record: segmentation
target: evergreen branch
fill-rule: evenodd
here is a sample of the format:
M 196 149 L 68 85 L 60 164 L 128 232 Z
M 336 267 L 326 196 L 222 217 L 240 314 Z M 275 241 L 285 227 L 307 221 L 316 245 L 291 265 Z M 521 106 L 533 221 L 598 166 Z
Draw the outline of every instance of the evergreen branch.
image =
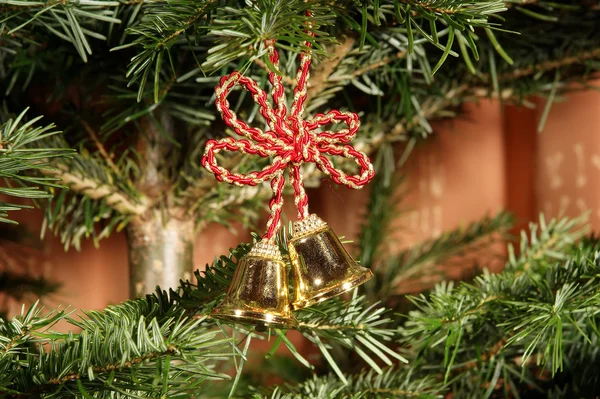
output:
M 406 50 L 398 51 L 398 52 L 391 56 L 387 56 L 373 63 L 360 68 L 353 72 L 352 72 L 351 76 L 355 78 L 366 74 L 376 70 L 385 66 L 393 62 L 403 58 L 407 56 L 408 52 Z
M 364 296 L 357 296 L 356 290 L 351 301 L 345 301 L 335 298 L 318 305 L 305 309 L 299 310 L 295 315 L 299 323 L 299 331 L 319 348 L 331 367 L 342 381 L 346 379 L 333 357 L 328 352 L 328 345 L 334 344 L 352 350 L 378 373 L 382 373 L 381 369 L 373 359 L 374 356 L 388 365 L 394 364 L 392 360 L 406 362 L 406 359 L 393 350 L 389 348 L 380 341 L 390 341 L 395 334 L 394 330 L 391 326 L 391 319 L 382 317 L 387 310 L 377 303 L 369 305 Z
M 54 129 L 53 124 L 43 127 L 35 127 L 41 116 L 23 123 L 27 108 L 14 119 L 10 118 L 0 125 L 0 178 L 4 178 L 11 184 L 16 184 L 22 187 L 6 187 L 0 188 L 0 193 L 13 197 L 35 199 L 50 198 L 51 194 L 46 190 L 40 189 L 44 187 L 57 187 L 58 182 L 54 179 L 32 176 L 32 172 L 47 172 L 51 170 L 50 159 L 62 158 L 67 157 L 73 153 L 71 150 L 62 148 L 49 148 L 45 147 L 33 148 L 45 139 L 60 133 Z M 0 202 L 0 222 L 11 222 L 4 211 L 22 209 L 28 206 Z
M 547 266 L 549 262 L 564 261 L 568 258 L 569 254 L 565 253 L 565 249 L 573 246 L 575 242 L 583 237 L 589 230 L 587 223 L 587 215 L 571 219 L 567 218 L 557 219 L 553 219 L 548 223 L 546 223 L 544 216 L 540 214 L 539 224 L 531 223 L 529 227 L 530 233 L 529 238 L 525 232 L 521 232 L 521 239 L 520 244 L 519 257 L 515 257 L 515 252 L 512 244 L 508 244 L 509 259 L 505 267 L 517 273 L 524 272 L 535 272 Z
M 60 165 L 51 170 L 45 170 L 41 173 L 55 178 L 62 184 L 68 187 L 74 192 L 88 197 L 94 200 L 104 200 L 106 204 L 121 214 L 126 215 L 140 215 L 145 212 L 147 206 L 143 198 L 139 203 L 135 203 L 131 198 L 112 185 L 102 183 L 88 177 L 80 176 L 71 172 L 66 166 Z
M 281 76 L 283 83 L 284 83 L 290 87 L 294 87 L 298 85 L 296 81 L 293 77 L 286 75 L 281 74 Z M 271 72 L 271 70 L 267 64 L 261 59 L 260 58 L 256 58 L 252 61 L 261 68 L 267 73 Z M 310 85 L 310 81 L 308 84 Z
M 37 312 L 30 319 L 27 336 L 35 337 L 34 342 L 41 347 L 46 346 L 50 348 L 49 352 L 40 354 L 37 347 L 22 347 L 18 352 L 11 346 L 10 355 L 0 359 L 0 367 L 3 372 L 0 378 L 0 386 L 7 397 L 45 397 L 52 392 L 60 398 L 73 397 L 75 391 L 80 393 L 74 397 L 87 397 L 92 394 L 101 397 L 109 397 L 118 393 L 135 396 L 137 392 L 145 392 L 152 397 L 187 395 L 196 391 L 205 378 L 225 378 L 226 376 L 214 371 L 211 362 L 228 356 L 218 352 L 219 348 L 229 345 L 230 339 L 219 337 L 219 332 L 205 327 L 202 320 L 195 320 L 184 316 L 182 310 L 163 291 L 145 298 L 110 307 L 103 312 L 89 312 L 86 317 L 79 320 L 71 319 L 62 313 L 52 318 L 53 322 L 63 320 L 83 329 L 80 334 L 47 333 L 49 323 Z M 6 326 L 19 333 L 29 316 L 25 315 L 18 318 Z M 22 368 L 22 362 L 27 362 L 32 367 Z M 0 335 L 0 344 L 4 339 Z
M 116 363 L 100 366 L 95 366 L 88 370 L 88 374 L 90 372 L 96 375 L 113 371 L 121 371 L 133 368 L 134 367 L 145 361 L 178 353 L 179 349 L 175 346 L 169 345 L 166 351 L 158 352 L 150 352 L 138 357 L 135 357 L 123 363 Z M 78 373 L 72 373 L 59 377 L 51 378 L 48 380 L 48 384 L 55 385 L 60 385 L 87 377 Z M 44 390 L 42 385 L 37 391 L 42 391 Z M 28 396 L 28 392 L 22 395 Z
M 436 274 L 435 266 L 456 256 L 464 257 L 470 252 L 476 250 L 483 241 L 501 238 L 496 236 L 506 233 L 513 223 L 513 218 L 509 213 L 501 212 L 493 217 L 486 217 L 467 226 L 458 228 L 444 233 L 439 237 L 429 240 L 386 258 L 380 266 L 375 268 L 375 281 L 377 295 L 397 295 L 404 290 L 404 286 L 412 284 L 401 284 L 426 275 L 430 277 Z M 439 279 L 443 277 L 443 271 L 437 271 Z M 552 247 L 553 243 L 548 241 L 546 249 Z M 484 245 L 488 247 L 489 241 Z
M 84 128 L 90 136 L 94 144 L 99 152 L 115 175 L 115 176 L 119 176 L 120 172 L 118 168 L 114 162 L 111 155 L 108 154 L 104 145 L 100 140 L 97 133 L 94 130 L 86 121 L 81 121 Z
M 369 398 L 376 399 L 391 398 L 406 399 L 411 398 L 430 399 L 441 398 L 444 391 L 442 385 L 430 376 L 418 375 L 414 369 L 406 367 L 386 367 L 380 375 L 372 370 L 366 371 L 350 376 L 346 385 L 331 374 L 310 379 L 296 386 L 291 387 L 289 393 L 284 394 L 278 389 L 270 395 L 270 399 L 320 399 L 326 397 L 331 399 L 354 398 Z M 266 396 L 254 395 L 256 399 L 262 399 Z
M 342 38 L 340 42 L 332 46 L 333 47 L 329 52 L 327 59 L 320 62 L 311 74 L 306 96 L 306 102 L 309 103 L 311 99 L 317 97 L 326 87 L 326 85 L 330 77 L 337 67 L 352 49 L 356 42 L 355 38 L 348 36 Z
M 474 284 L 462 284 L 455 289 L 450 285 L 441 285 L 427 298 L 423 295 L 412 299 L 418 310 L 410 313 L 406 325 L 400 329 L 405 341 L 414 346 L 418 358 L 430 365 L 429 369 L 445 370 L 445 378 L 452 376 L 456 389 L 461 389 L 465 397 L 479 397 L 484 391 L 491 392 L 498 389 L 513 393 L 519 392 L 512 379 L 507 377 L 500 383 L 495 376 L 501 371 L 524 375 L 525 383 L 531 386 L 540 375 L 526 369 L 531 358 L 552 375 L 563 368 L 563 355 L 568 347 L 582 345 L 598 335 L 597 329 L 588 329 L 600 313 L 600 296 L 597 280 L 600 270 L 600 262 L 596 252 L 597 242 L 586 242 L 580 245 L 574 243 L 581 234 L 581 220 L 554 220 L 547 224 L 541 218 L 539 234 L 534 226 L 531 240 L 523 234 L 522 253 L 519 259 L 512 258 L 503 272 L 498 274 L 485 273 L 475 279 Z M 434 367 L 436 357 L 444 358 L 441 367 Z M 524 270 L 526 265 L 530 265 L 525 274 Z
M 156 104 L 160 101 L 159 86 L 160 73 L 165 52 L 170 60 L 171 56 L 170 50 L 181 35 L 187 35 L 189 30 L 194 29 L 218 4 L 216 0 L 202 1 L 198 7 L 194 2 L 186 2 L 175 0 L 169 0 L 165 4 L 153 5 L 146 8 L 145 14 L 140 23 L 128 28 L 126 33 L 136 38 L 125 45 L 113 48 L 113 50 L 121 50 L 131 47 L 139 47 L 143 49 L 139 54 L 132 58 L 129 64 L 126 76 L 129 80 L 128 87 L 137 82 L 138 86 L 137 102 L 141 102 L 143 97 L 146 84 L 150 75 L 150 70 L 154 69 L 153 99 Z M 176 76 L 176 72 L 171 63 L 172 75 Z
M 578 64 L 582 64 L 586 61 L 600 58 L 600 48 L 591 49 L 579 52 L 574 55 L 566 55 L 561 58 L 546 61 L 536 64 L 528 65 L 518 69 L 498 75 L 498 80 L 501 82 L 509 81 L 517 79 L 521 79 L 537 73 L 553 71 L 568 66 Z M 490 81 L 490 74 L 484 74 L 480 77 L 486 82 Z
M 5 11 L 5 16 L 2 20 L 3 25 L 6 24 L 6 35 L 12 35 L 26 29 L 32 30 L 41 29 L 73 45 L 84 62 L 88 62 L 88 57 L 92 52 L 88 37 L 103 40 L 107 39 L 104 35 L 94 30 L 103 23 L 120 24 L 120 20 L 113 17 L 114 9 L 119 6 L 119 1 L 93 0 L 62 0 L 38 1 L 4 0 L 3 3 L 7 5 Z M 39 36 L 43 40 L 47 40 L 47 33 Z

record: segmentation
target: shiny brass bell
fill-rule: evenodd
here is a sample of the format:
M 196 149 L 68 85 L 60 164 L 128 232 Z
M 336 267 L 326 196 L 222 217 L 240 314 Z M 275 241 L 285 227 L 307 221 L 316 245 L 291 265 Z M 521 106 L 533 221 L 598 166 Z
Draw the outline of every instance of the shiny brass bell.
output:
M 373 275 L 371 270 L 361 266 L 349 255 L 331 228 L 317 216 L 312 214 L 306 218 L 293 224 L 291 240 L 287 243 L 295 282 L 295 295 L 292 305 L 293 309 L 299 309 L 343 293 L 369 280 Z
M 267 329 L 264 327 L 285 328 L 293 328 L 297 326 L 297 322 L 290 309 L 287 269 L 276 244 L 264 240 L 255 245 L 249 253 L 240 260 L 224 300 L 212 312 L 213 317 L 224 320 L 256 325 L 258 331 Z

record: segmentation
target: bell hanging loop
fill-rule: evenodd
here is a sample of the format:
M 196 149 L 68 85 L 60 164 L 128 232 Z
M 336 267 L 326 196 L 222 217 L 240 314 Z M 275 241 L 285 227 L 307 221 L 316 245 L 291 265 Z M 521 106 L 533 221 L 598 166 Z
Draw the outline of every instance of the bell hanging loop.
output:
M 306 218 L 293 224 L 292 237 L 288 243 L 288 249 L 293 271 L 295 287 L 292 308 L 297 309 L 303 308 L 341 294 L 367 281 L 373 277 L 371 270 L 361 266 L 349 255 L 337 236 L 329 226 L 315 214 L 311 214 Z

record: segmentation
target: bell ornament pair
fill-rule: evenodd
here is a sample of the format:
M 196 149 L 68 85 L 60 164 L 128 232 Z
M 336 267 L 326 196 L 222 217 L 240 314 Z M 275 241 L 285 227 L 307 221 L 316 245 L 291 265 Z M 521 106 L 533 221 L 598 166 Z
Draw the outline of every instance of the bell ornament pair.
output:
M 276 244 L 268 241 L 258 242 L 246 256 L 239 260 L 238 265 L 224 300 L 213 311 L 212 316 L 224 320 L 257 325 L 257 329 L 268 327 L 279 328 L 297 328 L 297 322 L 291 311 L 303 308 L 341 294 L 367 281 L 373 276 L 370 270 L 361 266 L 350 256 L 328 224 L 312 213 L 306 218 L 293 224 L 291 238 L 288 243 L 288 250 L 292 268 L 294 285 L 293 298 L 289 299 L 288 273 L 286 265 Z

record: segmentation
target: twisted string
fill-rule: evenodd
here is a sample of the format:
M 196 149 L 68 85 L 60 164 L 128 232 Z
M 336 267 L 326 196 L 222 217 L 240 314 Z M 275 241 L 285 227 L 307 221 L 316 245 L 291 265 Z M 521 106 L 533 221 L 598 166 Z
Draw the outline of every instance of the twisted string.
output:
M 307 87 L 312 59 L 309 42 L 305 43 L 307 50 L 302 53 L 296 75 L 297 84 L 293 92 L 294 97 L 288 114 L 285 102 L 285 92 L 279 67 L 279 55 L 274 46 L 274 39 L 266 42 L 269 58 L 274 68 L 267 76 L 272 87 L 271 94 L 273 105 L 269 103 L 267 94 L 253 79 L 243 76 L 237 71 L 223 77 L 215 89 L 215 105 L 226 125 L 232 128 L 243 139 L 226 138 L 208 141 L 201 164 L 221 181 L 240 186 L 247 185 L 255 186 L 270 179 L 273 195 L 269 204 L 271 213 L 267 222 L 267 230 L 263 239 L 272 240 L 281 225 L 281 213 L 283 204 L 284 170 L 289 169 L 290 181 L 294 191 L 294 199 L 300 221 L 308 216 L 308 199 L 304 188 L 301 165 L 313 161 L 321 171 L 332 178 L 334 182 L 358 190 L 374 176 L 374 169 L 367 156 L 348 144 L 356 135 L 360 125 L 358 114 L 336 110 L 323 114 L 318 114 L 309 120 L 304 120 L 302 116 L 307 95 Z M 251 127 L 243 121 L 231 110 L 227 97 L 233 88 L 238 85 L 250 93 L 269 129 L 265 130 Z M 272 162 L 259 171 L 253 171 L 245 174 L 232 172 L 218 164 L 217 154 L 226 151 L 272 158 Z M 335 166 L 328 156 L 340 156 L 354 161 L 361 171 L 355 175 L 349 175 Z M 343 129 L 319 131 L 323 126 L 342 123 L 347 126 Z

